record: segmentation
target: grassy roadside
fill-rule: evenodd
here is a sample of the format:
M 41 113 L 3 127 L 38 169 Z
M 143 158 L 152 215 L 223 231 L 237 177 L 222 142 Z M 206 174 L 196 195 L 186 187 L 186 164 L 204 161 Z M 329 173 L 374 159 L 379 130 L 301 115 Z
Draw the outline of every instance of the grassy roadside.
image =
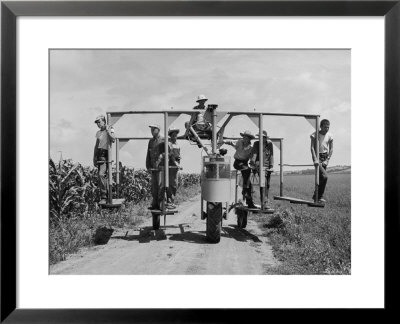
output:
M 328 201 L 325 208 L 312 208 L 301 205 L 294 205 L 287 202 L 276 201 L 272 202 L 277 213 L 271 216 L 252 216 L 269 239 L 272 245 L 275 257 L 280 261 L 280 265 L 271 269 L 265 269 L 268 274 L 308 275 L 315 274 L 351 274 L 351 213 L 350 190 L 350 175 L 338 174 L 329 177 L 327 192 Z M 287 196 L 308 199 L 312 190 L 312 184 L 306 176 L 299 176 L 287 177 L 285 187 Z M 272 179 L 272 186 L 278 188 L 277 179 Z
M 76 253 L 83 247 L 89 247 L 94 245 L 93 238 L 97 228 L 103 227 L 117 229 L 134 229 L 151 217 L 151 213 L 147 209 L 150 204 L 150 200 L 142 200 L 137 203 L 129 202 L 121 209 L 120 213 L 114 210 L 104 210 L 101 214 L 99 207 L 93 212 L 87 213 L 83 218 L 82 215 L 74 215 L 68 218 L 64 218 L 62 222 L 55 225 L 55 223 L 50 223 L 49 238 L 49 261 L 50 265 L 55 264 L 66 259 L 69 254 Z M 187 185 L 181 186 L 178 190 L 175 201 L 179 204 L 192 198 L 200 193 L 200 187 L 197 185 Z

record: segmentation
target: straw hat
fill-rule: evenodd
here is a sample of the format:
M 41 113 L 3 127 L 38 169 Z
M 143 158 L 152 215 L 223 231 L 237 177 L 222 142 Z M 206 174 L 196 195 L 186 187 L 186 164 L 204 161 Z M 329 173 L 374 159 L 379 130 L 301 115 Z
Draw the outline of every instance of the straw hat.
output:
M 198 96 L 196 102 L 198 102 L 202 100 L 208 101 L 206 100 L 208 100 L 204 94 L 202 94 Z
M 252 139 L 256 138 L 255 137 L 250 131 L 246 130 L 242 133 L 239 134 L 243 137 L 246 136 L 251 138 Z

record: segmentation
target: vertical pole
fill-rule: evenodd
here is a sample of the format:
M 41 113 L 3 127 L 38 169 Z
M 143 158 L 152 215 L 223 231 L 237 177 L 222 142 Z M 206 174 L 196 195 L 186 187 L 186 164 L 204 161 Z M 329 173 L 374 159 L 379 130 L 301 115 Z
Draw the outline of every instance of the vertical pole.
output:
M 112 171 L 111 158 L 112 152 L 111 147 L 111 143 L 112 142 L 108 141 L 108 152 L 107 157 L 108 155 L 107 162 L 108 180 L 108 185 L 107 200 L 108 204 L 112 204 Z M 108 126 L 110 119 L 110 114 L 107 114 L 107 118 L 106 122 Z
M 200 214 L 202 221 L 204 218 L 204 213 L 203 215 L 204 211 L 203 213 L 204 204 L 202 194 L 201 197 L 201 214 Z
M 169 167 L 168 169 L 169 163 L 168 140 L 168 127 L 167 123 L 168 117 L 168 113 L 164 111 L 164 150 L 165 154 L 164 163 L 164 199 L 166 199 L 167 192 L 169 184 Z M 163 205 L 164 223 L 165 226 L 165 221 L 166 213 L 165 202 Z
M 119 197 L 119 193 L 120 177 L 119 160 L 119 138 L 117 138 L 116 141 L 116 186 L 117 198 Z
M 212 108 L 212 153 L 215 154 L 217 149 L 217 141 L 216 137 L 217 133 L 216 126 L 216 108 Z
M 318 115 L 316 118 L 316 125 L 315 148 L 316 158 L 319 163 L 319 117 Z M 319 198 L 318 196 L 319 184 L 319 164 L 315 167 L 315 197 L 314 202 L 317 203 Z
M 283 139 L 280 139 L 280 195 L 282 198 L 283 194 Z
M 238 188 L 238 172 L 239 171 L 235 170 L 236 171 L 235 184 L 235 204 L 237 203 L 237 199 L 238 193 L 237 194 Z
M 260 196 L 261 204 L 261 210 L 263 210 L 265 192 L 264 187 L 265 189 L 265 180 L 264 159 L 264 155 L 263 134 L 263 114 L 260 114 L 259 117 L 259 170 L 260 182 L 260 186 L 261 198 Z

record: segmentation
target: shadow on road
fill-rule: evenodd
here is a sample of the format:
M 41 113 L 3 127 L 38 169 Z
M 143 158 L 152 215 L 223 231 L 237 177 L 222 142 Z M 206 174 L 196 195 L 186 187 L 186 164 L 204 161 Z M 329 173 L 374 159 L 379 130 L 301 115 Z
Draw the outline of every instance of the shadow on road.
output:
M 226 237 L 233 238 L 238 241 L 245 242 L 249 241 L 258 242 L 256 243 L 262 242 L 256 235 L 252 234 L 246 230 L 239 227 L 235 225 L 230 225 L 232 226 L 226 226 L 222 228 L 226 233 L 228 235 L 221 235 Z
M 137 241 L 140 243 L 149 243 L 153 241 L 169 240 L 200 244 L 209 244 L 206 238 L 206 231 L 185 231 L 186 224 L 179 224 L 178 226 L 174 225 L 171 225 L 163 227 L 158 230 L 153 230 L 151 226 L 144 227 L 140 229 L 139 234 L 128 235 L 124 236 L 114 236 L 110 239 L 120 239 L 128 241 Z M 256 235 L 252 234 L 245 229 L 239 228 L 235 225 L 231 225 L 222 227 L 221 237 L 232 238 L 238 241 L 243 242 L 251 241 L 254 242 L 262 242 Z M 180 233 L 168 234 L 164 231 L 170 228 L 180 228 Z
M 192 232 L 188 231 L 190 232 L 182 232 L 178 234 L 174 234 L 169 237 L 169 240 L 178 241 L 182 241 L 190 243 L 205 244 L 209 244 L 206 239 L 205 233 L 204 231 L 200 232 Z
M 113 239 L 120 239 L 128 241 L 137 241 L 140 243 L 148 243 L 154 240 L 160 241 L 161 240 L 165 240 L 168 238 L 167 237 L 164 230 L 162 229 L 157 230 L 153 230 L 151 226 L 147 226 L 149 227 L 144 227 L 140 229 L 139 234 L 122 236 L 114 236 L 110 238 Z

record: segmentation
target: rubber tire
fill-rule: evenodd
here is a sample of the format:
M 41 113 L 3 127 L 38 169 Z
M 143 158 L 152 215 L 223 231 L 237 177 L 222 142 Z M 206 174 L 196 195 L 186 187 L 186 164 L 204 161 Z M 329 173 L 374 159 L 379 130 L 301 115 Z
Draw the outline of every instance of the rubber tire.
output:
M 160 226 L 160 214 L 154 213 L 152 213 L 152 220 L 153 230 L 159 230 Z
M 220 243 L 222 222 L 221 223 L 223 210 L 222 205 L 222 203 L 213 203 L 207 202 L 207 213 L 206 230 L 206 234 L 207 240 L 211 243 Z
M 239 209 L 236 210 L 237 216 L 237 222 L 238 228 L 246 228 L 247 224 L 247 220 L 248 212 L 247 210 Z

